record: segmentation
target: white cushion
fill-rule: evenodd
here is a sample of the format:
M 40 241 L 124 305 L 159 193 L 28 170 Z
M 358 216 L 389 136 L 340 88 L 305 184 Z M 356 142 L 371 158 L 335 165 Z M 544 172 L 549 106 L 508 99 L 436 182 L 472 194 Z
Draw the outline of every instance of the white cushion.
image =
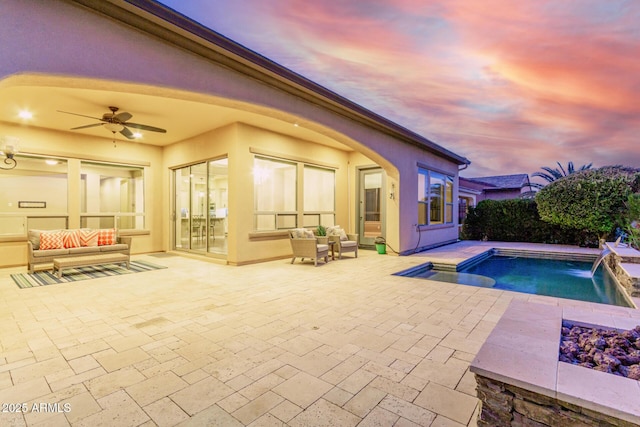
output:
M 326 228 L 326 232 L 327 236 L 339 236 L 340 240 L 345 241 L 343 240 L 348 240 L 347 234 L 346 234 L 345 230 L 338 225 L 335 226 L 331 226 Z
M 290 232 L 293 238 L 313 238 L 314 236 L 313 231 L 305 229 L 306 228 L 296 228 L 291 230 L 290 231 Z
M 296 229 L 292 229 L 289 231 L 292 238 L 300 238 L 302 235 L 301 229 L 297 228 Z

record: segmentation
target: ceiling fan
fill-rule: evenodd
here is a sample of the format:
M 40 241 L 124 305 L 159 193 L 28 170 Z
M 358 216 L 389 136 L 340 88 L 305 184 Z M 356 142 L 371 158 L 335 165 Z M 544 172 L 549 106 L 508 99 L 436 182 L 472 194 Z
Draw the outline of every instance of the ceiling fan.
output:
M 164 129 L 147 125 L 129 122 L 127 121 L 132 118 L 132 114 L 125 112 L 118 113 L 119 107 L 109 106 L 110 111 L 112 112 L 103 114 L 102 118 L 95 117 L 69 112 L 58 110 L 58 112 L 99 120 L 99 123 L 95 123 L 72 128 L 70 130 L 75 130 L 99 126 L 102 126 L 113 133 L 119 132 L 128 139 L 135 139 L 134 133 L 128 128 L 132 128 L 161 133 L 165 133 L 168 132 Z

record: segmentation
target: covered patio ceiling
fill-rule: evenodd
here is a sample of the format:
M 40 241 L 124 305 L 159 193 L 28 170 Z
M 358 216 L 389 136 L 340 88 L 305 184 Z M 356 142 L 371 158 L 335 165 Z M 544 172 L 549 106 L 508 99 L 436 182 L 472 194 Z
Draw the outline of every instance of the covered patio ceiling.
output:
M 99 118 L 105 113 L 109 113 L 109 106 L 119 107 L 119 112 L 129 112 L 133 117 L 128 121 L 166 129 L 166 133 L 142 131 L 143 137 L 132 141 L 139 143 L 160 146 L 165 146 L 182 141 L 220 127 L 236 122 L 241 122 L 282 134 L 347 151 L 354 150 L 330 137 L 304 127 L 304 120 L 292 120 L 276 111 L 270 111 L 270 116 L 246 110 L 241 103 L 236 103 L 239 108 L 217 105 L 202 95 L 203 101 L 196 101 L 115 90 L 108 87 L 92 89 L 43 85 L 13 84 L 9 82 L 0 82 L 0 122 L 8 123 L 74 133 L 112 140 L 113 134 L 102 126 L 73 130 L 71 128 L 97 123 L 99 120 L 58 112 L 63 111 Z M 34 114 L 31 120 L 22 119 L 18 114 L 25 109 Z M 116 140 L 128 141 L 123 135 L 116 133 Z

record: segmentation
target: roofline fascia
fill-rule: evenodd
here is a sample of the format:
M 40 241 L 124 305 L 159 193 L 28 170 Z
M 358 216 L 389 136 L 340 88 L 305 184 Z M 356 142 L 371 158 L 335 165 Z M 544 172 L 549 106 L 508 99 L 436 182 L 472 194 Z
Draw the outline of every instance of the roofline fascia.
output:
M 478 195 L 482 194 L 483 191 L 481 190 L 472 189 L 467 187 L 459 186 L 459 195 L 460 193 L 461 192 L 470 193 L 474 195 Z
M 390 120 L 385 118 L 338 94 L 208 28 L 164 5 L 152 0 L 65 0 L 85 7 L 148 34 L 255 79 L 345 117 L 424 150 L 443 157 L 459 165 L 469 165 L 471 161 Z

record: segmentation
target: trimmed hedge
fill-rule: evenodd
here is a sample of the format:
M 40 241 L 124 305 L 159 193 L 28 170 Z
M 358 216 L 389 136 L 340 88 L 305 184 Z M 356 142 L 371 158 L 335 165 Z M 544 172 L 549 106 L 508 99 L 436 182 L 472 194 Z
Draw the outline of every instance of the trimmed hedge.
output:
M 620 219 L 626 210 L 625 204 L 630 195 L 640 190 L 640 173 L 638 169 L 616 166 L 608 166 L 574 173 L 551 183 L 542 189 L 536 196 L 540 216 L 544 221 L 564 227 L 587 230 L 605 237 L 610 234 L 621 225 Z
M 627 210 L 626 213 L 626 217 L 622 219 L 624 230 L 627 234 L 627 240 L 635 249 L 640 249 L 640 193 L 629 195 L 626 205 Z
M 461 239 L 472 240 L 508 241 L 540 243 L 566 244 L 598 247 L 598 234 L 554 225 L 543 221 L 540 217 L 536 201 L 529 199 L 509 199 L 507 200 L 483 200 L 475 207 L 471 207 L 463 225 L 461 235 Z

